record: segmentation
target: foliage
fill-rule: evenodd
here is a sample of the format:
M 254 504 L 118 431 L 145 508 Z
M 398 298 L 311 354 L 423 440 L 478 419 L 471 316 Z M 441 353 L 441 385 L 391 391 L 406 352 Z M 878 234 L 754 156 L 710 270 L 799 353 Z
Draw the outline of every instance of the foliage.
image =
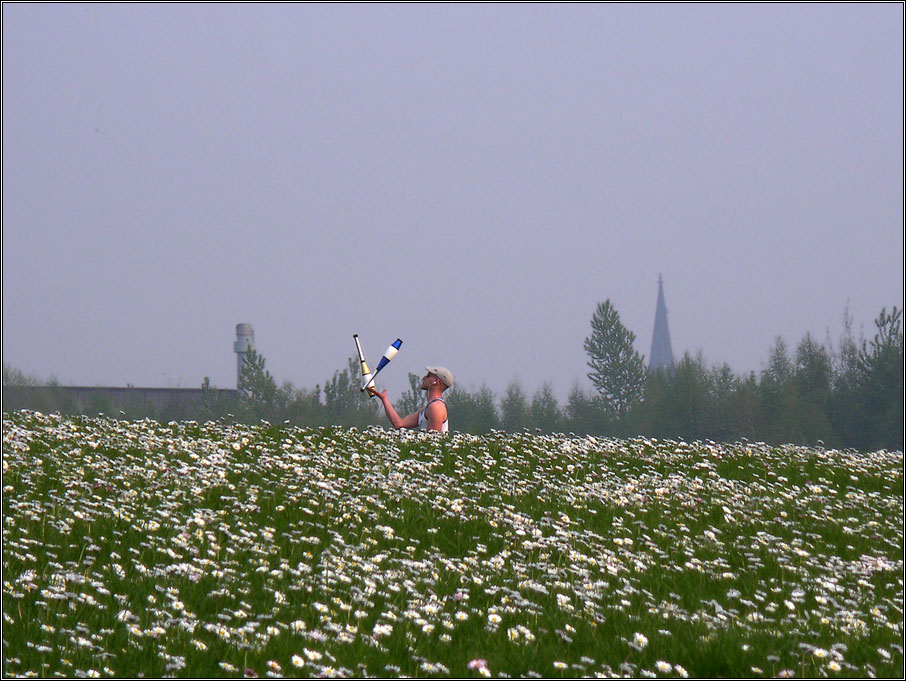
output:
M 603 404 L 618 417 L 622 417 L 641 400 L 647 372 L 645 368 L 643 359 L 634 348 L 635 334 L 628 330 L 620 321 L 619 314 L 609 300 L 599 303 L 591 321 L 592 333 L 585 341 L 584 348 L 589 357 L 588 366 L 591 370 L 588 376 L 603 399 Z
M 478 434 L 490 432 L 499 427 L 499 421 L 493 393 L 486 386 L 482 386 L 477 392 L 473 394 L 457 384 L 445 391 L 443 396 L 452 429 Z
M 821 439 L 824 434 L 831 432 L 831 425 L 828 414 L 833 380 L 830 356 L 825 347 L 815 342 L 807 333 L 797 348 L 796 359 L 792 377 L 792 389 L 794 396 L 793 407 L 797 428 L 792 441 L 805 442 L 815 442 Z
M 827 409 L 838 437 L 838 443 L 847 443 L 847 446 L 862 446 L 856 444 L 860 439 L 861 425 L 864 418 L 858 392 L 859 374 L 859 348 L 852 331 L 852 319 L 847 310 L 844 314 L 843 325 L 844 331 L 840 341 L 839 352 L 833 356 L 833 383 L 831 399 Z
M 28 386 L 33 387 L 42 385 L 42 382 L 37 378 L 23 374 L 21 371 L 4 363 L 2 365 L 2 386 Z
M 576 383 L 570 391 L 563 415 L 564 430 L 578 434 L 587 434 L 598 435 L 603 434 L 613 425 L 608 412 L 601 405 L 599 396 L 587 394 Z
M 394 406 L 398 414 L 405 416 L 419 411 L 425 403 L 424 392 L 421 388 L 421 378 L 416 374 L 409 372 L 408 377 L 409 388 L 401 396 Z
M 501 401 L 500 411 L 501 419 L 501 427 L 508 432 L 518 432 L 531 425 L 528 402 L 524 391 L 520 383 L 514 380 L 507 387 L 506 392 Z
M 224 396 L 212 386 L 209 377 L 205 377 L 201 387 L 202 393 L 200 411 L 201 420 L 215 420 L 226 414 L 230 413 L 236 404 L 236 400 Z
M 768 427 L 764 435 L 767 441 L 793 441 L 789 438 L 795 426 L 795 417 L 793 413 L 793 397 L 790 387 L 792 375 L 792 363 L 788 355 L 786 344 L 783 338 L 778 337 L 770 351 L 768 365 L 762 373 L 760 387 L 760 402 Z
M 894 307 L 890 314 L 883 309 L 875 323 L 877 331 L 871 342 L 863 342 L 857 358 L 857 394 L 863 411 L 864 427 L 860 435 L 860 445 L 867 448 L 883 447 L 892 449 L 903 446 L 904 382 L 904 336 L 902 324 L 902 311 Z
M 549 383 L 545 382 L 533 397 L 529 412 L 531 423 L 537 432 L 548 433 L 562 432 L 562 417 L 558 402 Z
M 324 385 L 325 411 L 330 423 L 343 426 L 365 427 L 377 423 L 379 404 L 361 389 L 361 382 L 359 378 L 360 366 L 356 357 L 352 356 L 347 359 L 347 367 L 342 370 L 335 371 L 334 376 Z
M 285 394 L 279 390 L 273 377 L 266 368 L 266 360 L 253 347 L 249 347 L 239 373 L 238 388 L 240 408 L 240 418 L 247 422 L 255 422 L 263 420 L 274 420 L 285 405 Z

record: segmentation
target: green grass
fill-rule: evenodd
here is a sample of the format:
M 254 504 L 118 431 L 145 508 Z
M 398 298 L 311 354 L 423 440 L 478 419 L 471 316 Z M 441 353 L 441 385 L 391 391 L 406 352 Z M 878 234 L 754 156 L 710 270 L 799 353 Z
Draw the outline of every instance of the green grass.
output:
M 899 677 L 903 671 L 903 453 L 859 453 L 809 448 L 491 433 L 485 437 L 347 430 L 73 418 L 18 412 L 3 418 L 3 676 L 225 677 L 230 676 L 654 676 L 745 677 L 762 676 Z

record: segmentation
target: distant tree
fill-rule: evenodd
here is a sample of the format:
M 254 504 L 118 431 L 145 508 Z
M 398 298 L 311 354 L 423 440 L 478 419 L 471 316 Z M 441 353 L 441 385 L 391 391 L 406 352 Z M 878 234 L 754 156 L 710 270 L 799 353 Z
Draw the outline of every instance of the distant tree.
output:
M 659 437 L 676 437 L 688 439 L 708 439 L 727 441 L 751 436 L 760 420 L 758 401 L 758 383 L 753 374 L 744 380 L 735 375 L 727 364 L 708 368 L 702 354 L 693 355 L 687 353 L 670 369 L 656 369 L 649 374 L 642 403 L 630 413 L 632 432 Z
M 729 410 L 731 421 L 731 438 L 735 440 L 741 438 L 746 438 L 752 440 L 759 440 L 764 427 L 764 421 L 758 399 L 758 381 L 753 371 L 747 377 L 738 379 L 733 393 L 730 399 Z
M 707 414 L 704 435 L 709 439 L 725 442 L 737 437 L 736 418 L 734 411 L 734 399 L 738 391 L 740 382 L 727 363 L 711 368 L 707 381 L 709 389 L 707 399 Z M 702 357 L 701 364 L 704 369 L 704 361 Z
M 359 361 L 355 356 L 347 359 L 347 367 L 342 370 L 337 370 L 331 379 L 325 383 L 324 389 L 325 407 L 326 415 L 332 425 L 364 427 L 376 424 L 378 420 L 378 402 L 371 399 L 367 393 L 361 390 L 361 386 L 356 378 L 360 369 Z
M 830 356 L 824 345 L 818 344 L 808 332 L 797 347 L 793 379 L 800 395 L 812 402 L 824 407 L 828 398 L 832 382 L 832 364 Z
M 681 360 L 675 365 L 670 386 L 670 394 L 669 401 L 672 407 L 669 411 L 670 435 L 687 439 L 704 439 L 709 437 L 714 422 L 709 420 L 713 412 L 710 407 L 713 388 L 710 375 L 701 352 L 694 356 L 687 352 Z
M 670 399 L 674 373 L 674 367 L 658 367 L 650 371 L 647 376 L 641 402 L 635 406 L 621 424 L 625 432 L 630 432 L 636 434 L 643 434 L 654 437 L 665 437 L 674 433 L 672 427 L 668 425 L 669 419 L 668 413 L 670 406 Z
M 451 430 L 476 434 L 486 433 L 500 425 L 495 405 L 494 393 L 484 385 L 475 394 L 471 394 L 463 387 L 456 385 L 444 392 L 444 400 L 447 407 Z
M 224 417 L 228 414 L 233 412 L 237 409 L 238 405 L 235 401 L 221 394 L 211 383 L 209 377 L 205 377 L 202 384 L 201 389 L 202 395 L 199 410 L 199 418 L 203 421 L 215 420 Z
M 603 303 L 599 303 L 591 321 L 592 333 L 585 341 L 584 347 L 589 357 L 588 365 L 591 370 L 588 376 L 603 399 L 605 407 L 618 417 L 625 415 L 630 408 L 641 400 L 647 372 L 642 358 L 634 348 L 635 335 L 623 326 L 616 310 L 608 299 Z
M 34 387 L 44 385 L 42 381 L 32 376 L 26 374 L 15 368 L 3 363 L 2 366 L 2 386 L 25 386 Z
M 7 412 L 22 409 L 31 409 L 44 412 L 61 411 L 66 414 L 66 409 L 60 408 L 56 393 L 53 387 L 47 387 L 45 383 L 34 377 L 26 374 L 15 368 L 3 363 L 2 368 L 3 402 L 3 409 Z M 17 390 L 17 388 L 30 388 L 30 390 Z
M 474 420 L 475 428 L 469 432 L 478 433 L 487 433 L 494 429 L 499 428 L 500 424 L 499 416 L 495 405 L 496 399 L 492 390 L 483 384 L 473 397 L 477 419 Z
M 535 429 L 547 433 L 561 432 L 563 419 L 557 400 L 549 383 L 545 382 L 541 388 L 534 394 L 529 411 L 530 415 L 530 422 Z
M 191 415 L 202 420 L 211 420 L 231 416 L 245 422 L 258 422 L 264 419 L 275 424 L 285 422 L 305 426 L 323 425 L 327 423 L 320 400 L 320 385 L 313 390 L 297 389 L 288 381 L 279 386 L 267 370 L 265 359 L 252 348 L 240 372 L 238 401 L 212 386 L 208 377 L 204 379 L 201 388 L 201 400 L 196 414 Z
M 608 428 L 607 416 L 598 396 L 588 394 L 579 387 L 577 382 L 570 391 L 564 411 L 564 429 L 579 435 L 594 435 L 603 434 Z
M 843 332 L 839 345 L 839 351 L 833 357 L 833 381 L 831 398 L 828 411 L 841 446 L 858 447 L 862 446 L 865 417 L 863 413 L 864 407 L 860 402 L 859 393 L 860 372 L 859 355 L 860 345 L 854 337 L 852 327 L 852 318 L 847 309 L 844 313 Z
M 815 342 L 808 332 L 797 347 L 795 363 L 792 376 L 792 388 L 794 395 L 790 405 L 795 409 L 791 421 L 795 425 L 791 436 L 795 442 L 805 444 L 816 444 L 819 440 L 825 441 L 834 436 L 828 414 L 831 399 L 833 379 L 831 358 L 825 347 Z
M 792 386 L 793 366 L 788 354 L 786 343 L 782 337 L 778 337 L 770 351 L 767 367 L 762 371 L 759 391 L 761 408 L 765 418 L 765 429 L 762 437 L 767 441 L 778 443 L 786 443 L 795 441 L 796 426 L 795 421 L 795 393 Z
M 863 341 L 857 360 L 858 371 L 857 392 L 866 426 L 863 430 L 860 445 L 869 448 L 903 449 L 904 443 L 903 417 L 904 409 L 904 336 L 902 324 L 902 311 L 894 307 L 890 314 L 884 308 L 875 322 L 877 332 L 870 342 Z
M 500 409 L 501 427 L 508 432 L 518 432 L 529 425 L 529 407 L 526 396 L 519 382 L 514 380 L 507 387 L 506 392 L 501 401 Z
M 324 408 L 321 402 L 321 389 L 319 384 L 312 390 L 302 389 L 291 391 L 287 404 L 287 418 L 293 423 L 297 425 L 309 426 L 328 425 L 328 421 L 325 416 Z
M 266 359 L 251 346 L 247 351 L 239 373 L 238 387 L 239 399 L 239 416 L 241 421 L 254 423 L 263 420 L 274 420 L 276 413 L 282 411 L 283 406 L 282 393 L 278 388 L 273 377 L 266 368 Z
M 769 354 L 768 367 L 763 371 L 762 378 L 762 383 L 767 383 L 774 387 L 781 387 L 787 384 L 792 375 L 792 363 L 788 354 L 786 343 L 782 337 L 777 337 L 774 346 L 770 349 Z
M 409 389 L 403 393 L 394 406 L 399 415 L 404 416 L 416 412 L 424 406 L 424 391 L 421 390 L 421 378 L 416 374 L 409 372 L 408 377 Z

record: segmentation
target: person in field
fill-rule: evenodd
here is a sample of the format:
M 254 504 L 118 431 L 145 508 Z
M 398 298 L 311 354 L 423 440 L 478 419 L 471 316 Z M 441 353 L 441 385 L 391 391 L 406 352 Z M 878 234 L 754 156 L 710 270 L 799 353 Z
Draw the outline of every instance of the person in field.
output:
M 442 396 L 444 391 L 453 385 L 454 381 L 453 375 L 447 368 L 436 366 L 428 366 L 426 370 L 426 374 L 421 381 L 421 389 L 427 392 L 427 405 L 421 410 L 403 417 L 399 416 L 387 396 L 387 391 L 379 392 L 374 387 L 369 387 L 368 392 L 380 398 L 391 425 L 396 429 L 405 428 L 447 433 L 449 429 L 449 424 L 447 410 Z

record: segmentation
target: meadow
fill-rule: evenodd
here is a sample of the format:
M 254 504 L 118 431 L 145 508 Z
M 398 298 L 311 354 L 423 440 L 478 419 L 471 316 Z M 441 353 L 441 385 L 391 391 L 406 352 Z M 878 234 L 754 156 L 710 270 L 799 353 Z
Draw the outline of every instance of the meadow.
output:
M 439 436 L 410 432 L 216 423 L 134 421 L 21 412 L 3 415 L 3 677 L 612 677 L 901 677 L 903 673 L 903 453 L 842 451 L 790 446 L 501 433 Z

